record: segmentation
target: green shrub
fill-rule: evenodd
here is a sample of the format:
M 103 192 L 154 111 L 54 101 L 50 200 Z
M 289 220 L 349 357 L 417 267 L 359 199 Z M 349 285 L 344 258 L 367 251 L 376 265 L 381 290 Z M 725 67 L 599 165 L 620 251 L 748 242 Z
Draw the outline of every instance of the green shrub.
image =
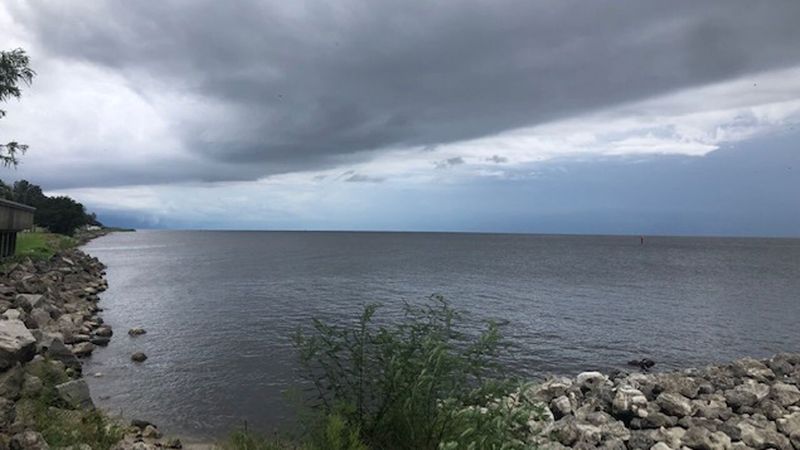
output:
M 505 347 L 497 325 L 489 322 L 479 334 L 471 333 L 463 315 L 452 308 L 441 296 L 435 295 L 422 306 L 406 305 L 404 317 L 391 325 L 377 325 L 373 319 L 378 306 L 368 305 L 353 327 L 333 325 L 314 319 L 312 334 L 298 333 L 295 339 L 307 380 L 315 387 L 311 405 L 329 417 L 334 414 L 343 420 L 339 426 L 346 425 L 373 449 L 516 448 L 493 444 L 517 438 L 535 411 L 517 407 L 508 411 L 493 406 L 513 390 L 511 382 L 500 380 L 498 358 Z M 490 414 L 470 414 L 471 408 L 485 408 Z M 475 445 L 459 446 L 470 439 Z

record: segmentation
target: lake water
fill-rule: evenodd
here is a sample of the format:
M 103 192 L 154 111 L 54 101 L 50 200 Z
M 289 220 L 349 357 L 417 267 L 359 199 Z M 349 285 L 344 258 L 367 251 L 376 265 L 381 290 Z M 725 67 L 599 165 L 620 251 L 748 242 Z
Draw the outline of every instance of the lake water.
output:
M 267 431 L 291 419 L 292 408 L 284 393 L 296 384 L 295 359 L 289 336 L 312 317 L 340 320 L 351 318 L 367 303 L 382 302 L 388 317 L 398 312 L 403 300 L 418 301 L 438 292 L 477 318 L 507 319 L 506 334 L 515 345 L 509 368 L 533 377 L 548 373 L 574 374 L 583 370 L 620 368 L 631 358 L 652 357 L 661 369 L 703 365 L 744 356 L 764 357 L 779 351 L 800 351 L 800 239 L 648 238 L 643 246 L 637 237 L 405 233 L 143 231 L 133 233 L 114 233 L 91 242 L 84 248 L 107 264 L 108 291 L 101 295 L 104 320 L 116 330 L 109 347 L 96 350 L 85 368 L 96 403 L 112 412 L 153 421 L 168 432 L 200 437 L 216 437 L 247 420 L 249 427 Z M 137 366 L 128 360 L 133 351 L 144 351 L 150 359 Z M 133 339 L 125 331 L 140 326 L 148 333 Z

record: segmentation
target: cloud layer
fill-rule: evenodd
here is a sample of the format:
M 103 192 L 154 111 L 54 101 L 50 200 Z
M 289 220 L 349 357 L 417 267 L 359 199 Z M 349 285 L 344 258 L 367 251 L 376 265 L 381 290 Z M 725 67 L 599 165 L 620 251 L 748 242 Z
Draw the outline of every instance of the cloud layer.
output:
M 115 1 L 77 3 L 9 1 L 3 9 L 5 32 L 30 49 L 40 75 L 25 101 L 12 111 L 10 131 L 27 138 L 48 160 L 31 156 L 31 163 L 48 172 L 53 187 L 150 184 L 189 181 L 253 180 L 273 174 L 322 169 L 366 161 L 387 150 L 435 146 L 478 139 L 690 88 L 800 64 L 799 4 L 795 1 L 753 2 L 565 1 L 376 2 L 347 0 L 335 3 L 178 1 L 135 2 Z M 54 165 L 71 164 L 80 176 L 60 176 Z

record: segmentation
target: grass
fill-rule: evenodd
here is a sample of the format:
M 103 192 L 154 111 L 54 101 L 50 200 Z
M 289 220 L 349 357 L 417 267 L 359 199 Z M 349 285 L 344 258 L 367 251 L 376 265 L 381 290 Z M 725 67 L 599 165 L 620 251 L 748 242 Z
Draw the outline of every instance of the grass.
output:
M 38 232 L 23 232 L 17 234 L 17 241 L 15 257 L 30 257 L 34 259 L 49 259 L 56 253 L 74 247 L 76 243 L 75 239 L 67 236 L 52 233 Z
M 57 393 L 56 386 L 69 379 L 64 372 L 45 361 L 37 366 L 33 373 L 42 380 L 43 387 L 40 392 L 29 398 L 30 410 L 30 417 L 35 429 L 41 433 L 47 443 L 52 447 L 59 448 L 87 444 L 94 450 L 110 450 L 123 436 L 122 428 L 100 411 L 71 410 L 62 402 Z

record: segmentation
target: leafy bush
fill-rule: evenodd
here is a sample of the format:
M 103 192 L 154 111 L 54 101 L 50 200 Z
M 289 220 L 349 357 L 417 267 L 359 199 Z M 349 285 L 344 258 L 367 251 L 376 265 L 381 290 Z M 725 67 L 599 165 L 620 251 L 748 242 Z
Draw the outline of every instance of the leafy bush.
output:
M 406 305 L 403 319 L 391 325 L 379 326 L 373 321 L 378 305 L 367 306 L 353 327 L 333 325 L 314 319 L 312 335 L 298 333 L 295 339 L 307 380 L 315 387 L 312 406 L 321 410 L 326 416 L 337 415 L 372 448 L 389 449 L 421 449 L 454 448 L 499 449 L 512 448 L 505 443 L 521 441 L 527 432 L 528 422 L 538 413 L 530 406 L 512 405 L 505 400 L 513 385 L 500 379 L 498 358 L 505 347 L 497 325 L 489 321 L 478 335 L 469 332 L 463 315 L 452 308 L 442 296 L 435 295 L 423 306 Z

